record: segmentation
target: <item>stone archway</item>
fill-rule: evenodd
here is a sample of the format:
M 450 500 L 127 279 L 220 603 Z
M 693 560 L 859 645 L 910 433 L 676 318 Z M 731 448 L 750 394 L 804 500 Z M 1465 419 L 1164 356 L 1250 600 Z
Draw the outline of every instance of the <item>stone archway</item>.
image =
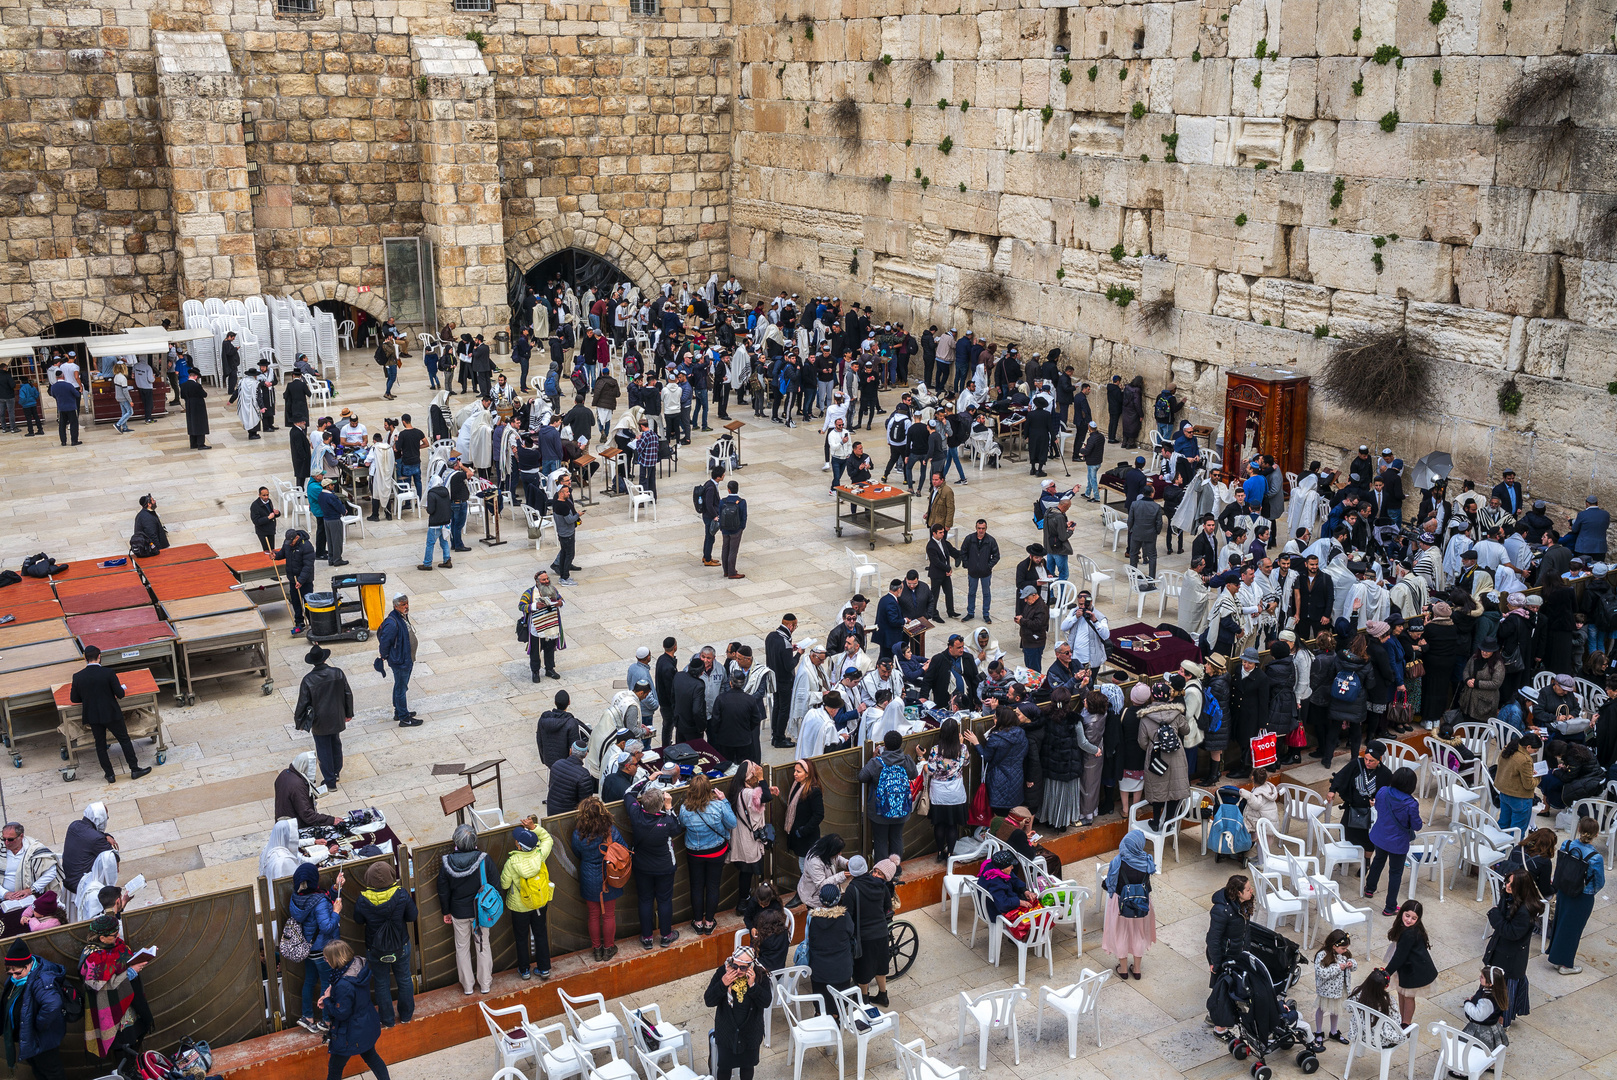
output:
M 386 302 L 384 296 L 374 291 L 360 293 L 356 287 L 345 283 L 334 284 L 319 282 L 288 290 L 286 296 L 299 298 L 311 306 L 321 301 L 337 301 L 361 308 L 381 323 L 387 318 Z
M 674 276 L 664 262 L 652 249 L 637 241 L 624 229 L 604 217 L 590 217 L 575 212 L 540 221 L 512 237 L 505 245 L 506 256 L 524 273 L 551 255 L 567 248 L 574 248 L 597 255 L 618 267 L 644 293 L 653 293 L 661 282 L 671 280 Z
M 118 331 L 135 327 L 138 322 L 131 316 L 92 299 L 56 301 L 45 310 L 37 310 L 19 318 L 6 328 L 4 337 L 27 337 L 38 336 L 57 323 L 72 319 L 80 320 Z M 160 316 L 153 323 L 160 325 Z

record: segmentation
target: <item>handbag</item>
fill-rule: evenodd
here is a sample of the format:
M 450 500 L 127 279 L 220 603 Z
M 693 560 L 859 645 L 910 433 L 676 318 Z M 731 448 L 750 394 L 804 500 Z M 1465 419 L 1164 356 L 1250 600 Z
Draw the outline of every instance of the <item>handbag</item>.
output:
M 985 780 L 979 786 L 970 803 L 967 822 L 969 826 L 974 827 L 988 826 L 992 821 L 992 813 Z
M 1361 807 L 1345 806 L 1343 810 L 1342 823 L 1345 829 L 1353 829 L 1367 832 L 1371 825 L 1371 808 L 1367 806 Z
M 918 773 L 915 782 L 912 786 L 912 797 L 913 813 L 922 816 L 929 814 L 931 806 L 929 790 L 930 786 L 925 768 Z
M 1386 724 L 1396 727 L 1411 725 L 1414 721 L 1414 714 L 1405 689 L 1399 688 L 1395 693 L 1393 700 L 1389 703 L 1386 713 Z
M 1406 679 L 1424 677 L 1425 671 L 1424 661 L 1420 660 L 1416 660 L 1407 664 L 1405 668 Z
M 530 635 L 529 618 L 525 613 L 517 618 L 515 629 L 515 635 L 517 640 L 522 643 L 528 643 Z
M 1308 745 L 1308 735 L 1306 730 L 1300 723 L 1286 738 L 1286 745 L 1291 748 L 1299 749 L 1304 748 Z

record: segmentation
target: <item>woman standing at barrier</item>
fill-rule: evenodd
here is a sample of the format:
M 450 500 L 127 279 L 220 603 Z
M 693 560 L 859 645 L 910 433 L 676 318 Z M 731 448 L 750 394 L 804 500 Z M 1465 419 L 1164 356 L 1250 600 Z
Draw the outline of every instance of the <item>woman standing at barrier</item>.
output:
M 685 845 L 687 850 L 692 910 L 692 927 L 700 936 L 712 933 L 715 928 L 721 878 L 725 857 L 728 853 L 730 835 L 736 824 L 735 814 L 728 801 L 717 794 L 706 774 L 698 772 L 692 776 L 678 817 L 685 830 Z
M 685 831 L 678 818 L 668 812 L 669 796 L 665 790 L 659 787 L 646 789 L 635 799 L 626 799 L 624 804 L 630 819 L 633 841 L 632 863 L 639 900 L 640 943 L 647 951 L 653 947 L 653 929 L 661 926 L 660 946 L 668 948 L 680 935 L 672 926 L 672 889 L 676 866 L 672 842 Z
M 946 863 L 967 821 L 968 798 L 964 781 L 965 768 L 969 759 L 961 738 L 959 721 L 951 716 L 940 724 L 938 742 L 929 750 L 924 763 L 931 804 L 929 814 L 937 849 L 936 862 Z
M 594 959 L 604 961 L 616 955 L 615 934 L 616 927 L 614 903 L 622 894 L 623 889 L 610 885 L 606 880 L 604 870 L 604 855 L 608 843 L 623 844 L 623 839 L 598 796 L 592 795 L 585 798 L 578 806 L 575 828 L 570 841 L 572 849 L 579 860 L 579 880 L 581 896 L 586 906 Z
M 293 895 L 289 898 L 288 921 L 297 922 L 310 951 L 304 969 L 304 983 L 302 991 L 302 1011 L 298 1024 L 311 1032 L 322 1033 L 325 1029 L 316 1016 L 317 989 L 322 990 L 330 984 L 330 971 L 320 952 L 329 943 L 338 938 L 342 902 L 339 894 L 344 878 L 340 872 L 330 890 L 320 890 L 318 869 L 311 862 L 298 865 L 293 875 Z
M 1529 872 L 1518 868 L 1505 876 L 1500 899 L 1487 915 L 1492 932 L 1483 956 L 1483 963 L 1501 969 L 1505 975 L 1508 1005 L 1502 1021 L 1506 1028 L 1519 1015 L 1527 1015 L 1530 1010 L 1527 964 L 1534 930 L 1544 909 L 1544 904 Z
M 807 853 L 820 838 L 820 827 L 824 819 L 824 799 L 816 768 L 811 760 L 800 758 L 793 763 L 793 781 L 789 794 L 785 820 L 783 825 L 789 850 L 797 857 L 800 871 Z
M 91 921 L 87 941 L 80 954 L 79 973 L 86 989 L 84 1036 L 89 1052 L 96 1057 L 107 1057 L 115 1046 L 134 1047 L 144 1032 L 136 1023 L 134 981 L 146 966 L 146 962 L 129 963 L 133 952 L 120 936 L 118 917 L 103 913 Z
M 854 953 L 856 929 L 843 900 L 842 892 L 835 884 L 825 884 L 819 894 L 820 906 L 810 911 L 805 928 L 805 941 L 812 991 L 822 1000 L 822 1015 L 836 1016 L 837 1012 L 828 992 L 828 987 L 846 991 L 852 988 L 855 962 Z
M 545 864 L 553 847 L 553 837 L 535 822 L 531 827 L 519 827 L 513 831 L 513 841 L 517 850 L 507 859 L 500 876 L 500 887 L 506 891 L 505 903 L 512 920 L 516 940 L 518 975 L 527 981 L 536 972 L 541 980 L 549 979 L 551 971 L 546 908 L 555 892 Z
M 762 766 L 748 760 L 742 763 L 733 776 L 728 795 L 738 823 L 731 829 L 729 853 L 725 860 L 737 864 L 739 875 L 739 896 L 745 898 L 750 892 L 754 876 L 764 876 L 766 850 L 774 832 L 766 805 L 770 799 L 779 796 L 779 787 L 763 784 L 764 775 Z
M 737 949 L 714 974 L 705 992 L 704 1002 L 715 1009 L 714 1035 L 717 1049 L 715 1080 L 731 1080 L 733 1072 L 739 1072 L 739 1080 L 753 1080 L 764 1035 L 764 1016 L 771 1006 L 772 992 L 767 974 L 757 969 L 754 950 L 744 946 Z
M 329 1031 L 328 1080 L 340 1080 L 350 1057 L 360 1056 L 378 1080 L 390 1080 L 387 1066 L 374 1048 L 381 1031 L 379 1015 L 371 997 L 372 972 L 365 960 L 357 957 L 346 942 L 337 940 L 324 947 L 323 959 L 333 973 L 332 985 L 320 996 Z
M 486 865 L 487 855 L 478 849 L 476 831 L 471 825 L 458 825 L 452 835 L 453 851 L 442 857 L 437 883 L 437 891 L 444 922 L 452 927 L 457 975 L 463 994 L 470 996 L 475 988 L 484 995 L 492 991 L 492 949 L 490 928 L 478 926 L 478 894 L 483 884 L 490 883 Z

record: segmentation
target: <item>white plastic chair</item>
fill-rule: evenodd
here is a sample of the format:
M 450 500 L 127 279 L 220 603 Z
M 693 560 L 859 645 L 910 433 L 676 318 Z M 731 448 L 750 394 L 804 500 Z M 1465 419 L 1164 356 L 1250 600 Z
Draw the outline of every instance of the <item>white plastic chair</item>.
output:
M 480 831 L 484 831 L 505 826 L 509 824 L 503 817 L 503 809 L 498 806 L 482 809 L 473 806 L 467 808 L 474 820 L 474 826 Z
M 1186 571 L 1159 571 L 1158 578 L 1158 587 L 1161 599 L 1159 601 L 1159 617 L 1163 609 L 1163 605 L 1169 598 L 1175 601 L 1177 614 L 1180 609 Z
M 567 1033 L 567 1027 L 559 1021 L 545 1026 L 530 1023 L 526 1028 L 535 1043 L 539 1074 L 546 1080 L 568 1080 L 573 1077 L 584 1077 L 593 1065 L 593 1058 L 585 1051 L 581 1051 Z M 513 1070 L 520 1076 L 520 1070 Z
M 353 320 L 343 320 L 337 327 L 337 336 L 342 349 L 351 349 L 355 348 L 354 336 L 355 324 Z
M 1312 842 L 1311 822 L 1326 814 L 1329 805 L 1318 791 L 1300 785 L 1287 783 L 1279 785 L 1281 831 L 1288 834 L 1293 820 L 1300 820 L 1304 822 L 1305 854 L 1308 849 L 1307 844 Z
M 900 1017 L 896 1011 L 883 1012 L 874 1006 L 866 1006 L 861 990 L 856 986 L 845 992 L 832 987 L 826 988 L 837 1010 L 842 1035 L 853 1036 L 857 1042 L 856 1080 L 864 1080 L 869 1041 L 879 1035 L 896 1039 L 899 1035 Z
M 1308 903 L 1286 888 L 1281 877 L 1249 866 L 1249 874 L 1254 887 L 1257 906 L 1264 912 L 1264 926 L 1273 931 L 1281 920 L 1291 917 L 1295 929 L 1304 942 L 1308 940 Z
M 1440 807 L 1446 806 L 1448 823 L 1454 824 L 1460 807 L 1481 802 L 1482 795 L 1468 786 L 1454 770 L 1440 763 L 1434 758 L 1429 766 L 1433 781 L 1434 798 L 1432 815 L 1434 820 Z
M 574 997 L 558 987 L 557 994 L 563 1008 L 565 1018 L 573 1038 L 581 1045 L 590 1051 L 605 1046 L 614 1047 L 614 1057 L 620 1057 L 615 1048 L 621 1040 L 627 1052 L 627 1037 L 622 1024 L 609 1011 L 603 994 L 599 993 Z M 578 1006 L 594 1004 L 598 1011 L 594 1016 L 584 1017 L 578 1010 Z
M 635 1054 L 640 1063 L 645 1080 L 712 1080 L 711 1074 L 698 1074 L 694 1068 L 678 1062 L 677 1054 L 672 1057 L 672 1068 L 663 1068 L 663 1062 L 672 1053 L 674 1048 L 670 1048 L 662 1052 L 649 1054 L 636 1048 Z
M 628 484 L 631 500 L 633 520 L 637 522 L 640 509 L 643 505 L 650 505 L 654 523 L 657 519 L 656 502 L 656 496 L 634 481 L 629 481 Z
M 579 1056 L 586 1058 L 586 1080 L 640 1080 L 631 1062 L 619 1056 L 615 1044 L 608 1044 L 603 1047 L 609 1054 L 608 1061 L 600 1065 L 595 1064 L 592 1051 L 584 1047 L 576 1039 L 569 1039 L 569 1043 Z
M 824 1001 L 816 994 L 802 995 L 787 995 L 783 1008 L 788 1023 L 791 1049 L 794 1062 L 794 1080 L 801 1080 L 804 1056 L 809 1048 L 826 1048 L 835 1047 L 839 1080 L 845 1077 L 842 1029 L 837 1019 L 819 1013 L 824 1007 Z M 799 1018 L 797 1008 L 810 1002 L 816 1007 L 816 1015 Z
M 1140 831 L 1152 845 L 1154 857 L 1159 867 L 1162 865 L 1167 841 L 1172 840 L 1176 863 L 1180 861 L 1179 848 L 1180 827 L 1189 811 L 1189 800 L 1181 800 L 1175 812 L 1161 821 L 1157 830 L 1150 826 L 1151 808 L 1148 803 L 1138 803 L 1130 808 L 1129 829 Z
M 1366 957 L 1373 951 L 1372 911 L 1370 907 L 1359 908 L 1346 904 L 1341 898 L 1336 882 L 1317 877 L 1312 880 L 1316 891 L 1316 930 L 1322 931 L 1325 927 L 1347 931 L 1351 936 L 1351 928 L 1363 922 L 1367 936 Z
M 1307 842 L 1305 838 L 1295 837 L 1279 832 L 1267 818 L 1259 818 L 1253 831 L 1254 845 L 1259 853 L 1258 867 L 1266 873 L 1291 874 L 1293 860 L 1297 861 L 1310 875 L 1318 872 L 1318 860 L 1306 854 Z
M 1120 541 L 1127 533 L 1128 527 L 1126 519 L 1120 511 L 1108 505 L 1103 505 L 1101 509 L 1102 521 L 1104 527 L 1111 537 L 1111 550 L 1116 553 Z
M 1046 1006 L 1063 1015 L 1067 1022 L 1070 1059 L 1077 1057 L 1077 1031 L 1079 1020 L 1087 1016 L 1093 1016 L 1095 1021 L 1097 1050 L 1101 1047 L 1098 996 L 1101 988 L 1114 973 L 1110 970 L 1094 971 L 1086 967 L 1081 970 L 1080 981 L 1055 990 L 1047 985 L 1041 985 L 1038 992 L 1037 1024 L 1035 1041 L 1041 1040 L 1044 1011 Z
M 1316 852 L 1321 864 L 1321 876 L 1332 879 L 1338 866 L 1357 865 L 1360 876 L 1360 895 L 1364 890 L 1367 868 L 1363 847 L 1345 840 L 1345 825 L 1329 822 L 1317 816 L 1310 821 L 1310 830 Z
M 1394 1018 L 1382 1014 L 1355 1000 L 1349 999 L 1346 1003 L 1349 1019 L 1349 1051 L 1342 1073 L 1342 1080 L 1348 1080 L 1353 1062 L 1359 1051 L 1380 1056 L 1380 1080 L 1387 1080 L 1392 1058 L 1400 1048 L 1407 1047 L 1409 1080 L 1413 1080 L 1415 1059 L 1418 1053 L 1419 1024 L 1402 1025 Z M 1378 1026 L 1391 1025 L 1402 1032 L 1404 1039 L 1390 1047 L 1382 1047 L 1366 1040 Z
M 772 993 L 771 1007 L 765 1014 L 765 1046 L 772 1046 L 772 1017 L 775 1009 L 786 1010 L 788 1000 L 797 993 L 803 985 L 810 982 L 811 970 L 808 966 L 789 966 L 769 971 Z M 787 913 L 790 918 L 791 913 L 789 908 Z
M 1435 880 L 1439 891 L 1440 904 L 1445 901 L 1444 874 L 1446 870 L 1446 852 L 1456 841 L 1455 833 L 1448 831 L 1420 832 L 1414 839 L 1406 856 L 1406 872 L 1408 880 L 1408 899 L 1414 899 L 1417 879 L 1422 868 L 1426 869 L 1429 882 Z
M 993 909 L 991 896 L 974 877 L 964 884 L 963 889 L 972 901 L 973 909 L 973 921 L 971 937 L 968 947 L 974 948 L 978 924 L 987 927 L 988 941 L 990 952 L 990 959 L 993 960 L 995 955 L 995 938 L 993 928 L 997 916 Z
M 345 542 L 347 537 L 347 527 L 351 525 L 357 525 L 362 539 L 365 535 L 364 526 L 365 517 L 360 507 L 351 501 L 344 500 L 344 504 L 352 513 L 344 514 L 340 519 L 343 526 L 343 533 Z
M 1159 586 L 1158 580 L 1149 576 L 1134 566 L 1126 564 L 1123 568 L 1129 579 L 1129 599 L 1136 601 L 1136 619 L 1143 619 L 1143 606 L 1148 598 L 1157 598 L 1159 605 L 1158 617 L 1162 619 L 1163 609 L 1163 592 Z
M 926 1054 L 924 1038 L 905 1043 L 895 1039 L 894 1044 L 896 1060 L 903 1080 L 965 1080 L 967 1073 L 966 1066 L 950 1066 Z
M 525 1006 L 520 1005 L 501 1009 L 491 1009 L 484 1001 L 478 1001 L 478 1007 L 487 1024 L 499 1055 L 502 1070 L 514 1068 L 520 1062 L 531 1059 L 537 1061 L 537 1044 L 528 1028 L 529 1022 Z M 517 1027 L 507 1029 L 498 1017 L 518 1017 Z
M 979 1040 L 979 1071 L 987 1071 L 988 1043 L 990 1032 L 1002 1030 L 1013 1043 L 1013 1064 L 1020 1064 L 1019 1036 L 1016 1015 L 1017 1005 L 1028 997 L 1028 990 L 1021 985 L 1010 988 L 988 991 L 973 998 L 963 991 L 958 996 L 958 1033 L 957 1050 L 963 1047 L 968 1018 L 975 1021 Z
M 1439 1042 L 1438 1060 L 1434 1072 L 1434 1080 L 1439 1080 L 1445 1071 L 1466 1076 L 1468 1080 L 1477 1080 L 1491 1068 L 1494 1073 L 1494 1080 L 1503 1080 L 1505 1059 L 1508 1046 L 1504 1043 L 1490 1051 L 1481 1041 L 1444 1022 L 1437 1022 L 1427 1029 Z
M 1114 583 L 1114 574 L 1100 571 L 1091 557 L 1075 553 L 1069 560 L 1069 564 L 1078 567 L 1078 577 L 1095 598 L 1100 599 L 1100 586 Z M 1115 585 L 1113 585 L 1113 597 L 1115 600 Z
M 1056 894 L 1057 902 L 1046 908 L 1054 914 L 1053 926 L 1072 925 L 1075 931 L 1075 939 L 1081 953 L 1084 929 L 1083 922 L 1084 907 L 1091 898 L 1091 891 L 1074 880 L 1064 880 L 1047 886 L 1044 892 Z
M 876 565 L 863 553 L 857 552 L 845 546 L 845 550 L 850 558 L 850 576 L 851 580 L 850 595 L 861 592 L 861 583 L 867 576 L 875 583 L 878 572 Z
M 1478 870 L 1477 902 L 1482 901 L 1485 884 L 1483 872 L 1504 859 L 1509 854 L 1509 847 L 1503 850 L 1490 846 L 1481 833 L 1475 829 L 1464 825 L 1458 825 L 1453 830 L 1459 849 L 1459 858 L 1456 865 L 1451 889 L 1465 868 L 1469 866 Z
M 1076 605 L 1079 590 L 1075 584 L 1069 580 L 1058 580 L 1051 583 L 1049 590 L 1050 621 L 1052 626 L 1059 627 L 1062 620 Z
M 1383 744 L 1385 748 L 1383 760 L 1389 769 L 1395 771 L 1401 767 L 1407 767 L 1416 773 L 1418 782 L 1417 796 L 1425 799 L 1430 781 L 1430 769 L 1431 757 L 1426 754 L 1419 754 L 1411 745 L 1395 740 L 1385 740 Z
M 990 856 L 1000 847 L 1005 846 L 992 836 L 985 838 L 984 846 L 969 855 L 951 855 L 946 862 L 946 872 L 943 881 L 943 902 L 949 906 L 951 933 L 958 937 L 958 915 L 961 896 L 966 884 L 975 880 L 975 875 L 955 873 L 956 863 L 977 863 Z
M 1018 986 L 1025 986 L 1027 959 L 1030 952 L 1037 956 L 1042 955 L 1048 960 L 1049 974 L 1053 979 L 1053 958 L 1052 937 L 1055 915 L 1051 909 L 1040 907 L 1023 913 L 1012 920 L 1002 915 L 994 925 L 995 941 L 991 943 L 991 960 L 997 967 L 1003 943 L 1008 942 L 1016 947 L 1018 954 Z M 1027 929 L 1025 938 L 1018 938 L 1013 931 L 1019 926 Z
M 419 519 L 421 513 L 420 498 L 416 492 L 413 483 L 406 481 L 400 482 L 396 481 L 394 485 L 393 502 L 393 511 L 398 518 L 402 518 L 406 506 L 412 506 Z
M 696 1075 L 694 1067 L 694 1047 L 691 1033 L 661 1018 L 660 1007 L 654 1003 L 635 1009 L 620 1003 L 620 1009 L 633 1046 L 642 1059 L 660 1060 L 671 1055 L 673 1062 L 672 1074 L 684 1069 L 681 1080 L 687 1080 Z M 683 1049 L 689 1062 L 689 1069 L 679 1064 L 679 1053 Z
M 534 539 L 536 552 L 542 548 L 543 530 L 555 528 L 553 519 L 546 517 L 535 507 L 529 504 L 523 504 L 522 508 L 526 521 L 529 530 L 538 532 Z
M 1460 815 L 1462 824 L 1475 830 L 1490 848 L 1509 850 L 1525 839 L 1525 834 L 1520 828 L 1514 827 L 1506 829 L 1499 826 L 1495 813 L 1479 805 L 1461 807 Z

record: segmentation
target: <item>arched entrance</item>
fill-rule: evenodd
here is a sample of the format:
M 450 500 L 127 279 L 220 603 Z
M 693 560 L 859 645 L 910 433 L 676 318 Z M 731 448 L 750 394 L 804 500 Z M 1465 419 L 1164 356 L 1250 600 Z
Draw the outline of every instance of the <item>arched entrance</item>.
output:
M 527 285 L 542 294 L 556 282 L 569 284 L 575 294 L 582 294 L 586 289 L 594 288 L 598 294 L 609 295 L 615 286 L 630 280 L 627 274 L 609 260 L 589 252 L 569 247 L 547 257 L 524 273 L 523 278 Z
M 672 280 L 673 274 L 653 249 L 635 239 L 628 231 L 606 218 L 573 212 L 545 219 L 507 237 L 506 254 L 509 261 L 517 266 L 525 279 L 528 271 L 540 266 L 549 258 L 570 249 L 597 257 L 619 271 L 619 280 L 633 282 L 644 293 L 653 292 L 661 282 Z

